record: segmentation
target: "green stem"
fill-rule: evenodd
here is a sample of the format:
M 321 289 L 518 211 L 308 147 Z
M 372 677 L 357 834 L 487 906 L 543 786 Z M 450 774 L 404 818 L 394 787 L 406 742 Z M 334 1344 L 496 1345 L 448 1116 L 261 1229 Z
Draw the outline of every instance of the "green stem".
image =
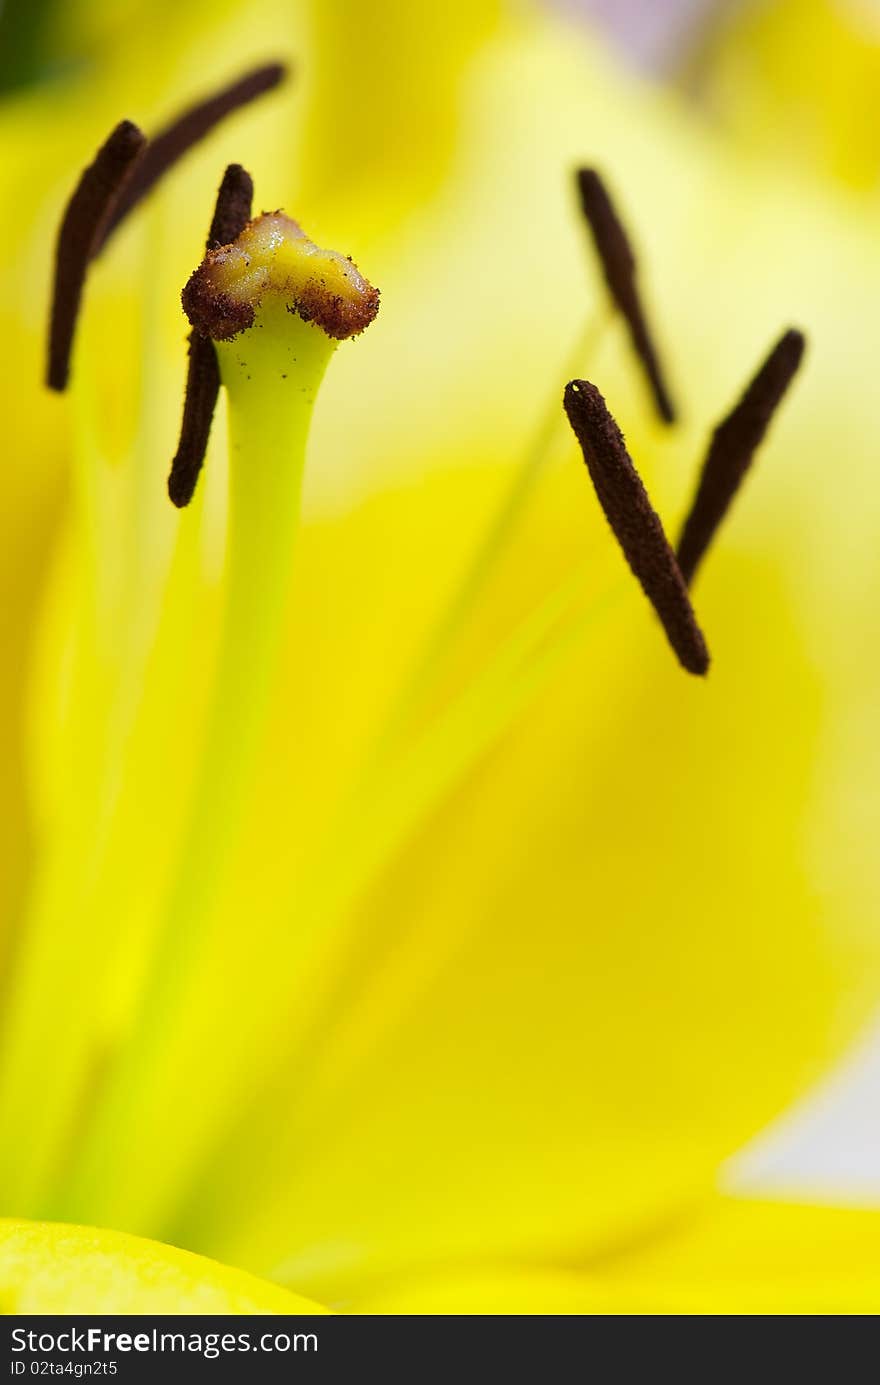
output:
M 221 371 L 229 402 L 230 454 L 229 519 L 225 580 L 226 604 L 214 699 L 206 735 L 201 778 L 168 914 L 176 922 L 189 928 L 213 898 L 230 840 L 237 827 L 250 779 L 275 667 L 286 605 L 299 514 L 306 445 L 316 394 L 334 346 L 324 334 L 273 304 L 244 337 L 220 347 Z
M 105 1177 L 112 1147 L 134 1136 L 139 1126 L 157 1133 L 169 1119 L 168 1093 L 177 1086 L 172 1035 L 185 1009 L 189 981 L 196 969 L 252 783 L 287 608 L 307 440 L 316 394 L 335 345 L 317 328 L 289 314 L 281 303 L 268 299 L 251 330 L 217 349 L 228 398 L 230 451 L 229 503 L 223 624 L 213 696 L 188 823 L 136 1021 L 107 1078 L 68 1187 L 65 1203 L 110 1215 L 124 1189 L 112 1188 Z M 155 1193 L 161 1199 L 161 1171 L 155 1168 Z M 158 1157 L 163 1144 L 152 1142 Z

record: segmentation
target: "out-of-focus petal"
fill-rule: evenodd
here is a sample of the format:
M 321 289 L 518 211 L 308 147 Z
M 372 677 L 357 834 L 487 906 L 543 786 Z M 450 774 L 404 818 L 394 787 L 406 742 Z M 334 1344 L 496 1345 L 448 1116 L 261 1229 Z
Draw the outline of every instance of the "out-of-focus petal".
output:
M 732 4 L 720 13 L 697 69 L 697 90 L 712 114 L 759 156 L 776 159 L 783 180 L 794 171 L 805 177 L 835 180 L 851 188 L 874 194 L 880 191 L 880 140 L 877 133 L 880 110 L 880 12 L 873 0 L 753 0 L 748 5 Z
M 8 1220 L 0 1222 L 0 1305 L 6 1315 L 67 1315 L 118 1314 L 155 1315 L 206 1314 L 326 1314 L 325 1308 L 250 1275 L 169 1246 L 112 1231 L 60 1224 Z
M 699 1214 L 686 1217 L 668 1231 L 581 1272 L 520 1268 L 451 1273 L 403 1282 L 350 1304 L 349 1311 L 371 1314 L 731 1315 L 876 1315 L 880 1309 L 880 1211 L 814 1207 L 718 1198 Z

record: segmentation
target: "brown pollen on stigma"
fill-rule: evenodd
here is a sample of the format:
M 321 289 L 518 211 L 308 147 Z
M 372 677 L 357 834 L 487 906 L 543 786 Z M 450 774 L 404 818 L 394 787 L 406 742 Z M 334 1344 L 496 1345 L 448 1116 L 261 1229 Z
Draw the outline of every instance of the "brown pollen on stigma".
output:
M 229 341 L 253 324 L 255 314 L 253 304 L 236 299 L 226 292 L 218 292 L 212 285 L 210 278 L 202 273 L 201 269 L 194 272 L 181 294 L 181 300 L 186 314 L 195 331 L 203 337 L 219 341 Z
M 196 331 L 217 341 L 229 341 L 253 324 L 256 311 L 268 293 L 284 302 L 288 311 L 321 328 L 330 339 L 343 340 L 359 334 L 373 321 L 379 309 L 379 293 L 344 255 L 315 246 L 296 222 L 279 211 L 266 213 L 250 222 L 233 242 L 210 250 L 200 266 L 193 272 L 182 293 L 183 308 Z

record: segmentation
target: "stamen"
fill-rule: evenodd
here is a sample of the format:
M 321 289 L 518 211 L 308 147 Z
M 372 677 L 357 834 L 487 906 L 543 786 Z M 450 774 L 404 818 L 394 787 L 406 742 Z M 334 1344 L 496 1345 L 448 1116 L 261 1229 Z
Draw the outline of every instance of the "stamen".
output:
M 118 200 L 120 192 L 146 146 L 146 137 L 131 121 L 122 121 L 115 128 L 83 173 L 66 209 L 57 238 L 48 356 L 47 381 L 48 387 L 61 393 L 67 385 L 74 334 L 88 263 Z
M 88 261 L 98 254 L 116 227 L 142 200 L 166 171 L 225 117 L 276 86 L 285 78 L 287 69 L 278 62 L 259 67 L 183 113 L 150 142 L 131 121 L 120 122 L 83 175 L 67 207 L 58 236 L 51 317 L 47 385 L 62 392 L 68 383 L 71 351 Z M 226 243 L 220 238 L 215 238 L 214 245 Z
M 631 568 L 658 614 L 668 639 L 684 668 L 694 674 L 706 674 L 709 664 L 708 652 L 687 592 L 687 588 L 661 524 L 628 453 L 620 431 L 597 388 L 587 381 L 574 380 L 565 387 L 564 408 L 581 449 L 602 508 Z
M 226 169 L 219 190 L 206 246 L 207 251 L 231 242 L 243 231 L 252 216 L 253 182 L 249 173 L 240 164 L 230 164 Z
M 636 259 L 629 239 L 602 178 L 595 169 L 583 168 L 576 173 L 582 209 L 591 231 L 610 294 L 628 326 L 633 347 L 647 377 L 659 416 L 670 425 L 675 419 L 675 410 L 669 394 L 653 336 L 649 328 L 638 289 Z
M 360 334 L 373 320 L 378 312 L 379 293 L 360 273 L 350 259 L 337 252 L 323 249 L 310 240 L 296 222 L 280 212 L 266 213 L 252 221 L 234 241 L 211 251 L 183 288 L 182 303 L 190 321 L 197 331 L 218 341 L 229 341 L 254 323 L 256 310 L 267 293 L 281 297 L 290 311 L 321 328 L 330 339 L 341 340 Z
M 169 497 L 177 508 L 184 508 L 192 499 L 206 452 L 220 384 L 219 368 L 213 342 L 192 329 L 189 338 L 189 356 L 182 425 L 178 448 L 173 460 L 168 481 Z M 211 249 L 235 239 L 246 226 L 251 216 L 253 189 L 251 177 L 239 164 L 227 166 L 219 191 L 206 248 Z
M 152 189 L 159 179 L 220 122 L 243 106 L 278 86 L 287 75 L 286 66 L 276 62 L 259 67 L 190 108 L 152 138 L 136 171 L 119 200 L 96 248 L 97 253 L 118 225 Z
M 714 431 L 703 466 L 695 494 L 678 542 L 677 557 L 685 581 L 690 585 L 698 568 L 750 466 L 756 451 L 801 362 L 805 347 L 804 334 L 791 328 L 778 341 L 746 389 L 739 402 Z

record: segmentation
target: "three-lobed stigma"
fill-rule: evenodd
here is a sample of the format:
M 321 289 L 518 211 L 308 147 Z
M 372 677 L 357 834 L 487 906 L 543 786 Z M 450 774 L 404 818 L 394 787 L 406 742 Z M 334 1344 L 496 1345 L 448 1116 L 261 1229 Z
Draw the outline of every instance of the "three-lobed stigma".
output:
M 378 312 L 379 294 L 347 256 L 321 248 L 311 241 L 296 221 L 279 211 L 265 214 L 250 222 L 233 242 L 210 251 L 184 287 L 182 300 L 185 312 L 197 332 L 218 341 L 230 340 L 253 324 L 256 310 L 267 293 L 282 297 L 290 311 L 321 328 L 330 339 L 341 340 L 360 334 L 373 320 Z

